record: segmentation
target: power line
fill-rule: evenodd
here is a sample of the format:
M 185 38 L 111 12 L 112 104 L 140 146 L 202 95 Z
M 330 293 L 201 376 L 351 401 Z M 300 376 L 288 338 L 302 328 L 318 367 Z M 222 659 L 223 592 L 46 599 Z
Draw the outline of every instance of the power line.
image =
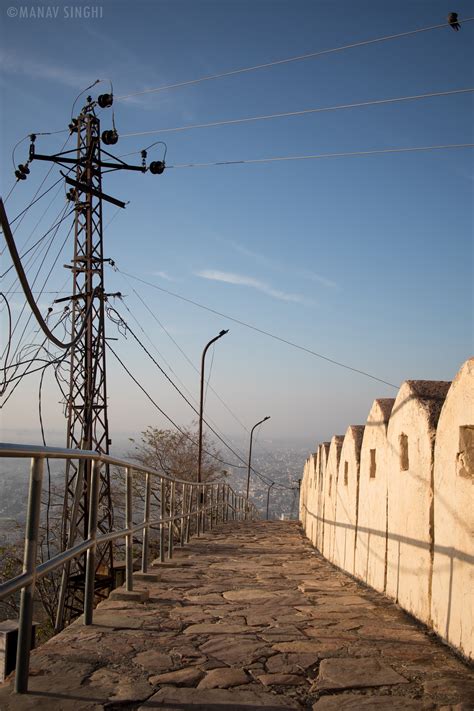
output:
M 119 319 L 135 340 L 170 383 L 172 386 L 198 416 L 200 416 L 199 412 L 174 382 L 153 356 L 126 322 L 117 310 L 110 307 L 109 311 L 115 312 Z M 237 468 L 246 468 L 246 464 L 243 458 L 226 442 L 224 438 L 220 436 L 216 430 L 203 418 L 203 421 L 223 445 L 229 449 L 238 459 L 244 463 L 244 466 L 236 465 L 229 465 Z
M 136 290 L 127 278 L 126 274 L 117 269 L 127 282 L 127 283 L 142 304 L 152 317 L 164 331 L 168 337 L 173 343 L 185 359 L 198 375 L 200 375 L 200 371 L 166 328 L 163 323 L 159 320 L 154 311 L 152 311 L 146 302 Z M 219 401 L 239 425 L 249 434 L 250 430 L 246 426 L 237 416 L 211 385 L 209 387 Z
M 301 110 L 268 114 L 242 118 L 216 121 L 198 124 L 185 125 L 177 127 L 157 129 L 146 131 L 121 134 L 121 138 L 141 136 L 162 133 L 180 132 L 189 130 L 262 121 L 279 118 L 285 118 L 327 112 L 379 105 L 384 105 L 437 97 L 441 97 L 462 94 L 466 94 L 474 92 L 474 88 L 466 88 L 399 97 L 366 101 L 323 107 L 312 108 Z M 135 152 L 125 154 L 121 157 L 132 155 L 141 151 L 133 151 Z
M 449 24 L 445 22 L 439 24 L 395 34 L 383 36 L 371 39 L 348 44 L 333 48 L 313 52 L 242 68 L 232 70 L 211 75 L 207 75 L 199 78 L 175 83 L 131 93 L 117 97 L 114 100 L 122 100 L 133 97 L 196 84 L 208 81 L 250 72 L 275 66 L 310 59 L 359 47 L 392 40 L 438 29 L 449 28 Z M 474 16 L 461 21 L 460 24 L 464 24 L 474 20 Z
M 338 366 L 357 373 L 394 388 L 398 390 L 396 385 L 362 370 L 353 367 L 321 354 L 306 347 L 300 345 L 260 328 L 206 306 L 188 298 L 133 275 L 122 271 L 116 267 L 119 272 L 146 285 L 190 304 L 236 323 L 240 325 L 267 336 L 273 339 L 291 346 L 297 349 Z
M 385 154 L 417 152 L 425 152 L 435 150 L 470 148 L 474 147 L 474 143 L 465 143 L 463 144 L 453 144 L 411 147 L 384 149 L 376 149 L 365 151 L 339 152 L 320 154 L 273 157 L 254 159 L 230 160 L 225 161 L 179 164 L 166 166 L 166 169 L 177 168 L 189 168 L 231 165 L 270 163 L 284 161 L 310 160 L 345 157 L 357 157 L 370 155 Z
M 4 234 L 10 253 L 13 262 L 28 303 L 40 327 L 51 342 L 61 348 L 67 349 L 73 346 L 81 338 L 87 324 L 87 320 L 91 312 L 94 305 L 94 297 L 97 296 L 97 289 L 94 289 L 90 303 L 84 316 L 83 322 L 74 338 L 69 343 L 64 343 L 57 338 L 49 328 L 41 314 L 32 293 L 17 251 L 13 236 L 11 232 L 2 201 L 0 200 L 0 218 L 2 225 Z M 66 241 L 70 233 L 66 237 Z
M 176 373 L 164 356 L 158 349 L 136 317 L 122 298 L 122 302 L 127 311 L 133 319 L 147 340 L 160 357 L 165 363 L 170 371 L 181 385 L 186 391 L 197 408 L 199 406 L 197 401 L 189 389 Z M 153 317 L 184 356 L 196 372 L 200 375 L 199 371 L 173 338 L 162 323 L 156 316 L 154 312 L 150 310 L 145 302 L 144 302 L 131 284 L 129 280 L 125 278 L 130 287 L 147 309 Z M 219 429 L 218 425 L 208 415 L 206 424 L 210 421 L 215 429 L 224 437 L 225 435 Z M 210 388 L 223 403 L 232 415 L 233 413 L 221 399 L 209 383 Z M 226 435 L 231 442 L 235 445 L 230 436 Z M 233 415 L 237 422 L 241 424 L 237 417 Z
M 181 429 L 177 423 L 161 408 L 151 396 L 146 389 L 131 372 L 124 363 L 112 347 L 108 341 L 106 345 L 126 372 L 148 399 L 155 407 L 179 432 L 188 439 L 196 446 L 197 444 L 185 431 Z M 221 459 L 215 455 L 205 450 L 203 450 L 206 455 L 210 456 L 224 465 L 236 468 L 242 468 L 239 466 Z

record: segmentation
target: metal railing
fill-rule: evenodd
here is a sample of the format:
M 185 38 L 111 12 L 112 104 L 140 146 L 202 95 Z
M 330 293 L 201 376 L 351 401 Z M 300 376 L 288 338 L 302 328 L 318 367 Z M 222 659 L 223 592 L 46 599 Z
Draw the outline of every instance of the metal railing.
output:
M 179 545 L 183 546 L 190 539 L 192 524 L 197 535 L 220 522 L 258 518 L 257 508 L 243 496 L 236 493 L 226 482 L 206 482 L 198 483 L 175 479 L 139 464 L 90 451 L 0 443 L 0 458 L 31 458 L 25 537 L 23 572 L 0 585 L 0 601 L 21 589 L 15 684 L 15 692 L 24 693 L 28 690 L 29 661 L 31 644 L 35 587 L 37 582 L 48 574 L 69 564 L 73 559 L 86 555 L 83 624 L 92 625 L 95 594 L 96 552 L 97 546 L 125 537 L 125 586 L 127 591 L 133 591 L 133 535 L 141 532 L 141 573 L 147 573 L 150 548 L 149 530 L 153 527 L 159 527 L 159 561 L 172 558 L 175 535 L 179 532 Z M 44 459 L 77 460 L 81 462 L 91 461 L 91 472 L 87 487 L 89 517 L 86 538 L 77 543 L 69 540 L 67 548 L 38 565 L 38 547 Z M 98 531 L 100 468 L 105 465 L 117 467 L 125 472 L 125 528 L 104 533 Z M 144 475 L 144 488 L 143 521 L 133 524 L 134 475 Z M 152 479 L 159 482 L 160 496 L 160 516 L 151 518 Z M 168 544 L 165 549 L 165 530 L 167 526 Z M 169 516 L 166 510 L 167 497 Z

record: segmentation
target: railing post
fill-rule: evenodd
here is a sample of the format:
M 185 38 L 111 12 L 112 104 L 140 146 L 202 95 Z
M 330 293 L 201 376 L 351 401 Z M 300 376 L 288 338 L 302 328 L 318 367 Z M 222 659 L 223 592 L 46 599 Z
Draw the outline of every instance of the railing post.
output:
M 73 503 L 70 519 L 67 541 L 67 547 L 72 547 L 75 541 L 77 525 L 76 527 L 79 505 L 83 495 L 85 460 L 80 459 L 78 463 L 78 468 L 76 478 Z M 55 622 L 55 631 L 56 633 L 63 629 L 64 625 L 64 609 L 71 564 L 69 560 L 64 566 L 62 570 L 60 587 Z
M 173 529 L 175 510 L 175 483 L 173 480 L 170 484 L 170 498 L 169 515 L 170 519 L 168 529 L 168 558 L 172 560 L 173 554 Z
M 87 550 L 84 599 L 84 624 L 88 625 L 92 624 L 93 618 L 94 591 L 95 585 L 96 544 L 98 513 L 99 490 L 100 478 L 100 462 L 93 459 L 91 470 L 89 501 L 88 539 L 92 542 L 92 546 Z
M 190 484 L 189 491 L 189 496 L 187 506 L 186 528 L 185 541 L 188 544 L 190 539 L 191 519 L 193 502 L 194 492 L 194 484 Z
M 213 519 L 214 513 L 214 485 L 211 484 L 209 491 L 210 497 L 209 495 L 210 500 L 209 521 L 209 529 L 212 530 L 213 528 L 214 523 Z
M 148 525 L 150 513 L 150 503 L 151 489 L 150 474 L 147 472 L 145 476 L 145 493 L 144 516 L 143 521 L 145 525 L 144 525 L 142 541 L 142 559 L 141 572 L 146 574 L 148 567 L 149 537 L 149 530 Z
M 31 574 L 33 578 L 31 583 L 22 589 L 21 595 L 15 683 L 15 692 L 24 694 L 28 688 L 28 678 L 32 631 L 34 597 L 39 525 L 42 482 L 44 459 L 33 457 L 31 463 L 26 527 L 23 572 Z
M 125 511 L 126 527 L 129 531 L 133 525 L 133 520 L 132 507 L 133 503 L 132 496 L 133 474 L 133 469 L 127 466 L 126 471 L 126 492 Z M 131 532 L 126 535 L 126 591 L 133 591 L 133 535 Z
M 201 527 L 202 533 L 206 533 L 206 517 L 207 495 L 207 487 L 203 485 L 202 492 L 202 499 L 201 516 L 202 520 L 201 523 Z
M 196 532 L 198 538 L 201 532 L 201 516 L 203 496 L 203 488 L 201 484 L 198 484 L 197 493 L 196 510 L 197 514 L 196 519 Z
M 159 531 L 160 543 L 160 562 L 164 562 L 165 558 L 164 549 L 164 525 L 163 521 L 166 516 L 166 503 L 165 480 L 161 478 L 160 495 L 160 517 L 161 519 Z
M 185 531 L 185 523 L 186 501 L 186 496 L 187 490 L 186 485 L 184 482 L 182 485 L 181 508 L 180 531 L 180 547 L 184 547 Z

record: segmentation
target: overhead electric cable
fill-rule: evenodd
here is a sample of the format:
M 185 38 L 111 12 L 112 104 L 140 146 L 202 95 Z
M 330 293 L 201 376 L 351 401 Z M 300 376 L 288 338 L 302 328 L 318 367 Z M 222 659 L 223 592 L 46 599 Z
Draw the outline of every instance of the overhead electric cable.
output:
M 260 64 L 205 76 L 198 78 L 134 92 L 124 95 L 115 97 L 115 101 L 162 91 L 196 84 L 208 81 L 250 72 L 299 61 L 315 58 L 326 55 L 360 47 L 392 40 L 438 29 L 449 28 L 447 21 L 443 23 L 398 33 L 360 41 L 328 49 L 316 51 Z M 465 24 L 474 20 L 474 17 L 470 17 L 463 20 L 457 20 L 461 24 Z
M 152 347 L 167 366 L 169 370 L 187 393 L 197 408 L 200 405 L 184 382 L 179 377 L 170 364 L 152 341 L 150 337 L 126 303 L 122 296 L 122 302 L 127 311 L 133 319 L 145 337 Z M 153 317 L 188 361 L 195 371 L 199 374 L 199 371 L 173 338 L 158 318 L 154 312 L 148 309 Z M 230 440 L 234 447 L 239 448 L 229 435 L 225 435 L 211 417 L 207 414 L 206 425 L 210 422 L 217 431 L 222 437 L 226 437 Z M 246 429 L 228 407 L 208 382 L 210 388 L 229 411 L 233 415 L 237 422 Z M 126 280 L 132 290 L 144 304 L 148 308 L 136 291 L 127 278 Z
M 40 200 L 47 194 L 57 185 L 64 180 L 62 176 L 46 190 L 40 195 L 31 201 L 16 217 L 12 219 L 11 224 L 13 224 L 24 214 L 36 203 Z
M 179 432 L 188 439 L 197 447 L 197 443 L 185 432 L 179 426 L 155 401 L 148 392 L 134 376 L 111 346 L 109 342 L 106 342 L 106 345 L 129 376 L 155 407 Z M 226 466 L 230 466 L 236 468 L 241 468 L 240 465 L 228 462 L 205 450 L 202 451 L 209 456 L 210 456 Z
M 200 375 L 200 371 L 195 365 L 186 353 L 158 318 L 155 313 L 137 291 L 127 278 L 125 273 L 117 269 L 124 278 L 133 292 L 152 317 L 164 331 L 189 364 L 199 376 Z M 239 425 L 250 435 L 250 431 L 246 426 L 237 416 L 211 385 L 209 385 L 210 390 L 211 390 L 224 407 Z
M 365 376 L 394 388 L 399 389 L 396 385 L 360 369 L 348 365 L 305 347 L 260 328 L 236 318 L 230 316 L 176 293 L 171 291 L 126 272 L 124 272 L 117 268 L 117 270 L 129 277 L 169 295 L 219 316 L 230 320 L 240 325 L 267 336 L 273 339 L 291 346 L 316 357 L 348 370 Z
M 189 130 L 262 121 L 279 118 L 285 118 L 328 112 L 379 105 L 384 105 L 430 98 L 472 93 L 474 88 L 465 88 L 452 90 L 399 97 L 384 99 L 373 100 L 300 110 L 233 119 L 186 125 L 177 127 L 156 129 L 145 131 L 121 134 L 121 138 L 134 137 L 162 133 L 180 132 Z M 125 154 L 121 157 L 132 155 L 141 151 L 133 151 L 135 152 Z
M 51 227 L 30 247 L 21 255 L 20 254 L 20 259 L 23 261 L 26 256 L 36 247 L 55 229 L 61 225 L 64 220 L 68 218 L 75 210 L 74 207 L 69 213 L 65 214 Z M 14 267 L 13 263 L 7 270 L 0 275 L 0 279 L 4 278 Z M 59 293 L 57 292 L 42 292 L 45 293 Z M 64 208 L 60 211 L 64 213 Z
M 191 408 L 196 415 L 200 416 L 199 412 L 174 382 L 149 351 L 119 313 L 117 310 L 110 307 L 109 310 L 114 312 L 135 340 L 170 383 L 172 386 Z M 224 446 L 228 448 L 238 459 L 243 462 L 244 466 L 230 465 L 239 468 L 246 468 L 247 464 L 241 455 L 237 453 L 203 417 L 203 421 L 210 430 Z
M 94 298 L 97 294 L 97 289 L 95 289 L 81 326 L 76 335 L 69 343 L 64 343 L 58 339 L 54 335 L 47 325 L 37 306 L 32 293 L 22 266 L 4 208 L 3 202 L 0 198 L 0 220 L 10 253 L 10 254 L 29 305 L 34 314 L 39 325 L 47 337 L 56 345 L 61 348 L 67 349 L 75 345 L 82 336 L 87 323 L 88 318 L 94 304 Z
M 376 149 L 363 151 L 341 152 L 318 154 L 272 157 L 253 159 L 232 160 L 170 165 L 166 165 L 166 170 L 172 169 L 205 167 L 229 165 L 236 165 L 266 163 L 270 163 L 282 161 L 312 160 L 332 158 L 349 157 L 356 157 L 381 154 L 424 152 L 428 151 L 437 150 L 469 148 L 474 147 L 474 143 L 464 143 L 460 144 L 452 144 L 425 146 L 382 149 Z

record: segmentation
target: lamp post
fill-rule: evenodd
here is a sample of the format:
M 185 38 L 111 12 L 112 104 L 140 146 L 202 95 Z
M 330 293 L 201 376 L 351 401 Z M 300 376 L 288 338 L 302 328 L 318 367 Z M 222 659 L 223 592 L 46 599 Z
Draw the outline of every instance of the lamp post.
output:
M 198 446 L 198 467 L 197 482 L 201 483 L 202 456 L 202 445 L 203 423 L 204 386 L 205 357 L 209 347 L 219 339 L 228 333 L 228 330 L 222 330 L 217 336 L 208 342 L 204 349 L 202 354 L 201 365 L 200 401 L 199 431 Z
M 252 428 L 250 435 L 249 457 L 248 462 L 248 474 L 247 479 L 246 498 L 248 501 L 249 497 L 249 490 L 250 480 L 251 464 L 252 446 L 253 436 L 254 430 L 261 424 L 271 418 L 267 415 L 265 418 L 255 424 Z
M 267 495 L 266 516 L 266 520 L 269 520 L 269 506 L 270 494 L 271 490 L 275 483 L 276 482 L 272 482 L 269 486 L 268 488 Z

